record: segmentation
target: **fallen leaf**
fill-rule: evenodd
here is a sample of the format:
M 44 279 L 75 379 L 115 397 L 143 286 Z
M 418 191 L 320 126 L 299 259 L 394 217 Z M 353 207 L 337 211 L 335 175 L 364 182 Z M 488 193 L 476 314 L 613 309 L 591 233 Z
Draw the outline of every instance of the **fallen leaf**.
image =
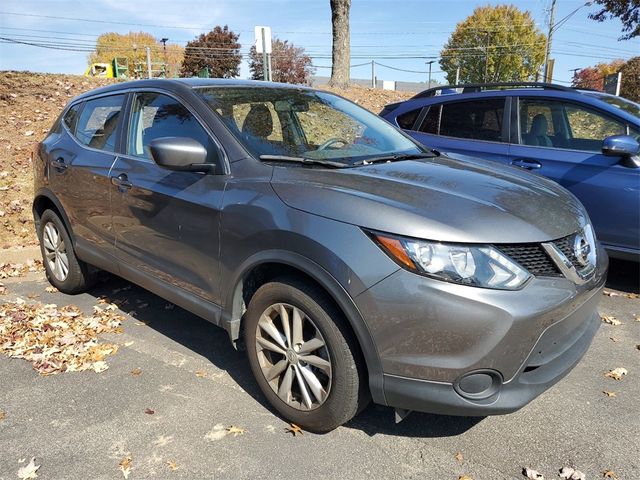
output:
M 134 341 L 127 341 L 129 342 L 125 342 L 124 345 L 125 347 L 129 347 L 134 344 Z
M 566 480 L 586 480 L 586 475 L 578 470 L 569 467 L 563 467 L 560 472 L 559 475 L 560 478 Z
M 620 294 L 615 292 L 604 290 L 603 293 L 603 295 L 612 297 L 616 296 L 620 296 Z
M 131 456 L 127 456 L 121 460 L 119 464 L 119 467 L 125 479 L 125 480 L 128 479 L 131 469 L 132 460 Z
M 136 367 L 129 373 L 133 376 L 140 376 L 142 373 L 142 369 L 138 367 Z
M 618 479 L 617 475 L 612 471 L 610 470 L 607 470 L 603 471 L 603 478 L 607 478 Z
M 200 378 L 206 377 L 207 376 L 207 372 L 202 370 L 199 370 L 195 372 L 195 375 Z
M 463 475 L 459 476 L 458 480 L 473 480 L 473 478 L 467 475 Z
M 604 323 L 610 324 L 616 326 L 623 324 L 613 316 L 602 316 L 601 319 Z
M 144 412 L 145 414 L 152 415 L 156 412 L 155 411 L 149 408 L 146 408 Z
M 285 430 L 286 432 L 291 433 L 292 433 L 294 437 L 298 435 L 303 435 L 303 430 L 297 425 L 293 423 L 291 423 Z
M 624 368 L 623 367 L 619 367 L 610 371 L 606 374 L 605 373 L 605 377 L 611 378 L 615 380 L 621 380 L 624 375 L 627 375 L 628 371 Z
M 618 338 L 614 337 L 610 337 L 610 340 L 614 342 L 615 343 L 619 342 Z
M 535 470 L 525 467 L 522 472 L 528 479 L 533 480 L 544 480 L 544 476 Z
M 633 314 L 634 321 L 639 322 L 640 322 L 640 315 L 636 314 Z
M 98 333 L 118 333 L 123 317 L 109 311 L 95 310 L 93 316 L 86 316 L 76 306 L 70 305 L 59 307 L 53 304 L 26 303 L 23 299 L 18 298 L 13 302 L 0 303 L 0 351 L 12 358 L 21 358 L 30 362 L 35 370 L 42 375 L 50 375 L 65 372 L 74 372 L 92 370 L 97 373 L 105 371 L 109 367 L 104 360 L 106 355 L 114 354 L 117 350 L 117 345 L 98 342 Z
M 38 477 L 37 472 L 41 465 L 35 465 L 35 457 L 33 457 L 27 465 L 20 468 L 17 473 L 18 477 L 23 480 L 34 479 Z
M 241 435 L 245 433 L 245 429 L 240 427 L 234 426 L 233 425 L 228 427 L 227 426 L 226 430 L 229 434 L 233 434 L 235 438 L 236 436 Z
M 58 292 L 58 289 L 52 286 L 47 286 L 45 289 L 46 292 L 50 293 L 54 293 Z
M 4 420 L 6 417 L 6 413 L 4 411 L 0 410 L 0 421 Z
M 463 459 L 463 456 L 461 452 L 457 452 L 454 456 L 455 460 L 460 463 L 462 463 Z
M 629 293 L 625 296 L 627 296 L 627 298 L 631 299 L 635 299 L 639 298 L 639 295 L 635 293 Z
M 612 392 L 604 390 L 603 393 L 608 397 L 615 397 L 617 396 L 615 392 Z
M 175 461 L 167 461 L 166 464 L 167 464 L 169 469 L 173 471 L 174 471 L 178 469 L 178 467 Z

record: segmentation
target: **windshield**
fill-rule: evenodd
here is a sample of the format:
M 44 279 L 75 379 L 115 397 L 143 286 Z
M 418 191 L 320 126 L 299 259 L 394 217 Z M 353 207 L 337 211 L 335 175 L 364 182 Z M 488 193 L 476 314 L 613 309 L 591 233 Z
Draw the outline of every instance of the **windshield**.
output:
M 640 118 L 640 104 L 634 102 L 625 98 L 611 95 L 606 95 L 589 93 L 589 95 L 594 97 L 635 116 Z
M 294 88 L 230 87 L 209 87 L 196 90 L 219 116 L 240 142 L 256 157 L 280 156 L 297 157 L 314 160 L 329 160 L 342 163 L 348 166 L 377 156 L 421 154 L 425 151 L 381 118 L 342 98 L 325 92 Z

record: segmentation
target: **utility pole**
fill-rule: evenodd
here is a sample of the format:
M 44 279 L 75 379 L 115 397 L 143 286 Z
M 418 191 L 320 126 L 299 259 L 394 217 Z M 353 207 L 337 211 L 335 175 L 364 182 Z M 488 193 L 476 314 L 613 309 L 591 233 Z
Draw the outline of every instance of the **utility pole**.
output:
M 145 46 L 146 52 L 147 67 L 148 73 L 148 78 L 152 78 L 152 72 L 151 55 L 151 51 L 149 46 L 147 46 L 146 48 Z
M 456 75 L 455 84 L 458 85 L 460 80 L 460 66 L 458 66 L 456 70 Z
M 376 88 L 375 66 L 375 62 L 373 59 L 371 62 L 371 88 Z
M 547 81 L 547 79 L 549 72 L 549 59 L 551 47 L 552 37 L 555 25 L 554 24 L 555 16 L 556 0 L 552 0 L 548 26 L 548 31 L 546 45 L 544 63 L 544 72 L 543 81 Z
M 484 82 L 487 83 L 488 81 L 488 72 L 489 56 L 489 52 L 490 32 L 488 31 L 484 33 L 486 33 L 486 37 L 485 58 L 485 65 L 484 78 Z
M 428 84 L 427 88 L 431 88 L 431 78 L 432 68 L 432 64 L 435 63 L 435 60 L 432 60 L 427 62 L 429 70 L 428 73 Z

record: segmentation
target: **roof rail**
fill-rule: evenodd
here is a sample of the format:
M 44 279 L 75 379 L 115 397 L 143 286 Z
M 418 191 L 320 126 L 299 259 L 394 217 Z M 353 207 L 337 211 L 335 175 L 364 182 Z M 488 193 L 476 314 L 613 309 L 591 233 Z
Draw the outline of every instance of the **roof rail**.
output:
M 451 85 L 447 85 L 439 86 L 425 90 L 417 94 L 413 98 L 421 98 L 439 95 L 444 90 L 462 89 L 462 93 L 466 93 L 479 92 L 484 90 L 499 89 L 504 87 L 519 88 L 539 88 L 551 90 L 568 91 L 575 91 L 574 87 L 569 87 L 550 83 L 536 82 L 502 82 L 498 83 L 474 83 Z

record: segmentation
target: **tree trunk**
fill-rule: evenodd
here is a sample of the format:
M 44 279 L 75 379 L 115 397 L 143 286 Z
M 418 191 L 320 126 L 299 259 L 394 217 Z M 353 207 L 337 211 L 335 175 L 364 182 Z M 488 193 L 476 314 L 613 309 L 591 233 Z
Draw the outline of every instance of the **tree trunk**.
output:
M 350 76 L 350 44 L 349 21 L 349 15 L 351 0 L 330 0 L 332 15 L 332 30 L 333 34 L 332 55 L 332 69 L 330 85 L 340 87 L 345 87 L 349 84 Z

